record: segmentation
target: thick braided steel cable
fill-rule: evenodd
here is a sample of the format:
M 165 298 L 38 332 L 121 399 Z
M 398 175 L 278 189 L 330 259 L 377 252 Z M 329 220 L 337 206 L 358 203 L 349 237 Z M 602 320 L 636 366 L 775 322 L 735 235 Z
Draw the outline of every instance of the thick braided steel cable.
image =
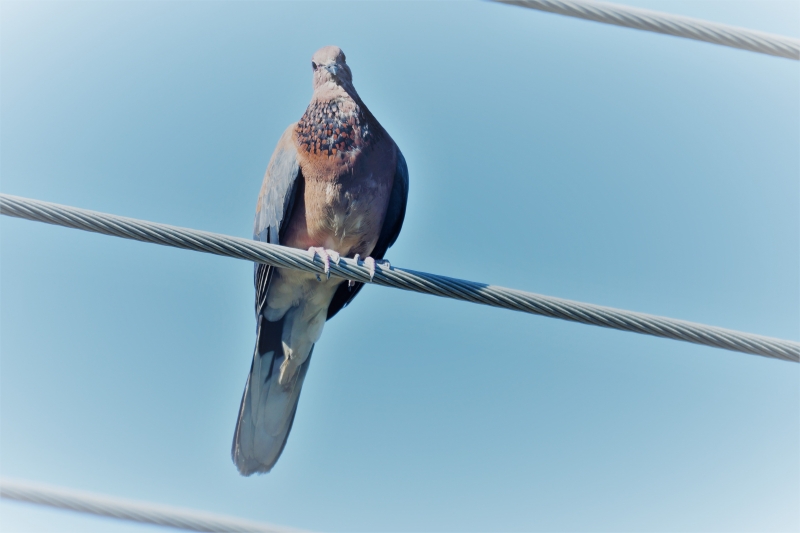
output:
M 164 526 L 183 530 L 209 532 L 266 533 L 299 533 L 300 530 L 224 516 L 193 510 L 110 497 L 76 490 L 53 487 L 41 484 L 3 478 L 0 482 L 0 498 L 26 502 L 118 519 Z
M 796 60 L 800 60 L 800 40 L 784 36 L 655 11 L 611 3 L 588 0 L 495 0 L 493 1 L 574 17 L 610 24 L 697 40 Z
M 337 263 L 331 262 L 330 273 L 336 277 L 408 290 L 588 324 L 679 340 L 800 363 L 800 343 L 657 316 L 589 304 L 394 267 L 377 267 L 372 281 L 368 268 L 361 262 L 343 258 Z M 322 260 L 306 251 L 235 237 L 145 221 L 8 195 L 0 193 L 0 214 L 137 240 L 231 257 L 324 275 L 324 266 Z

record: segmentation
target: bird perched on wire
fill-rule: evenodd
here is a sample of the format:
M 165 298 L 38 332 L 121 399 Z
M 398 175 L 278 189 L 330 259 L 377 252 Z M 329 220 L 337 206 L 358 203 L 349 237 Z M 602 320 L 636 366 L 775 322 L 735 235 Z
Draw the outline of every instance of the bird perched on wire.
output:
M 329 264 L 342 256 L 359 259 L 374 273 L 376 259 L 380 261 L 397 238 L 404 219 L 408 190 L 408 168 L 398 147 L 362 101 L 352 84 L 352 75 L 343 52 L 336 46 L 325 46 L 312 55 L 313 97 L 301 120 L 285 129 L 269 163 L 258 199 L 253 239 L 303 249 L 321 257 L 328 274 Z M 294 419 L 300 393 L 314 346 L 323 331 L 324 323 L 352 301 L 363 284 L 259 264 L 255 264 L 257 339 L 250 373 L 244 390 L 233 440 L 232 458 L 241 475 L 270 472 L 283 450 Z

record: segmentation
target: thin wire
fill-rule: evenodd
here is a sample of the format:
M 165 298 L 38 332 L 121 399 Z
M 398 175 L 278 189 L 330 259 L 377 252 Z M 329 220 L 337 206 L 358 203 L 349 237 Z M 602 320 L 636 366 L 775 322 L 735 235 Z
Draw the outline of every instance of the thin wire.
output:
M 773 34 L 671 14 L 610 3 L 587 0 L 495 0 L 493 1 L 574 17 L 610 24 L 681 37 L 797 60 L 800 60 L 800 40 L 780 35 Z
M 58 488 L 46 485 L 4 478 L 0 480 L 0 498 L 26 502 L 124 520 L 153 524 L 185 530 L 208 532 L 265 533 L 298 533 L 300 530 L 251 521 L 193 510 L 116 498 L 70 489 Z
M 663 317 L 605 307 L 432 274 L 377 265 L 373 280 L 364 262 L 343 258 L 338 263 L 330 262 L 330 274 L 335 277 L 392 287 L 577 322 L 689 342 L 800 363 L 800 343 Z M 118 216 L 4 194 L 0 194 L 0 214 L 152 243 L 215 254 L 324 275 L 324 265 L 321 259 L 305 251 L 246 239 Z

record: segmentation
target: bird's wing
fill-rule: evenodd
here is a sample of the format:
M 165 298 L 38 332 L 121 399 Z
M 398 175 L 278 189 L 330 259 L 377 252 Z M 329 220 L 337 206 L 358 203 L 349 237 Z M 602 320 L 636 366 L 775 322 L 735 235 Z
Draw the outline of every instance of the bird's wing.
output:
M 300 370 L 293 387 L 283 387 L 276 383 L 284 356 L 281 341 L 284 319 L 270 323 L 262 315 L 275 269 L 268 265 L 255 263 L 257 339 L 253 362 L 242 399 L 232 447 L 232 457 L 242 475 L 269 471 L 281 453 L 293 421 L 299 395 L 310 355 Z M 301 178 L 293 136 L 295 124 L 288 127 L 279 141 L 267 168 L 257 203 L 253 234 L 254 239 L 280 245 L 286 221 L 290 220 Z
M 393 185 L 383 225 L 380 236 L 371 255 L 374 259 L 382 259 L 388 249 L 395 243 L 403 225 L 406 209 L 409 185 L 409 176 L 406 162 L 398 147 L 397 149 L 397 162 Z
M 392 190 L 390 195 L 389 202 L 380 235 L 375 247 L 370 255 L 375 259 L 383 259 L 387 251 L 395 242 L 401 230 L 405 215 L 408 195 L 409 179 L 407 164 L 400 150 L 396 147 L 397 161 Z M 327 319 L 331 318 L 343 308 L 348 305 L 361 289 L 364 283 L 356 283 L 352 288 L 346 283 L 341 284 L 335 293 L 327 312 Z
M 267 168 L 259 195 L 254 224 L 253 239 L 274 244 L 280 244 L 282 233 L 282 223 L 290 219 L 295 200 L 300 169 L 297 157 L 297 153 L 293 140 L 293 133 L 297 124 L 292 124 L 285 131 L 278 143 Z M 266 303 L 266 299 L 273 268 L 263 264 L 255 264 L 256 314 L 258 316 Z

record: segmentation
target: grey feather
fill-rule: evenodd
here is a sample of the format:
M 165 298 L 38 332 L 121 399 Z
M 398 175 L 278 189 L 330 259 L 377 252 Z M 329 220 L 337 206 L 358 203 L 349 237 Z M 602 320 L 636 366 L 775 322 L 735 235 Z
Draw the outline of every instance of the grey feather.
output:
M 287 387 L 281 386 L 278 382 L 280 367 L 284 359 L 283 353 L 278 343 L 268 343 L 269 339 L 274 339 L 274 331 L 280 331 L 283 327 L 282 321 L 270 323 L 262 317 L 259 320 L 258 342 L 242 399 L 232 447 L 232 458 L 240 473 L 246 476 L 256 473 L 265 473 L 270 471 L 280 456 L 284 448 L 293 423 L 303 382 L 311 359 L 311 353 L 300 367 L 293 382 Z M 272 335 L 266 330 L 274 330 Z
M 293 383 L 288 387 L 279 386 L 278 379 L 284 356 L 281 340 L 284 320 L 269 322 L 262 315 L 275 269 L 267 265 L 256 264 L 254 275 L 256 294 L 257 339 L 252 363 L 241 402 L 232 447 L 232 459 L 242 475 L 268 472 L 281 454 L 293 422 L 302 385 L 310 359 L 310 355 L 299 370 Z M 298 179 L 302 177 L 292 137 L 295 124 L 286 129 L 273 154 L 265 174 L 255 216 L 253 235 L 256 240 L 279 244 L 283 224 L 290 219 L 296 195 Z
M 289 220 L 291 216 L 301 175 L 296 149 L 292 137 L 296 124 L 292 124 L 284 132 L 271 158 L 263 180 L 255 215 L 253 234 L 255 240 L 276 244 L 280 244 L 283 222 Z M 261 264 L 254 264 L 254 281 L 256 290 L 255 309 L 257 317 L 264 308 L 273 271 L 272 267 Z
M 300 169 L 294 144 L 292 140 L 295 124 L 291 124 L 284 132 L 274 152 L 266 171 L 256 211 L 253 234 L 254 239 L 275 244 L 280 244 L 279 236 L 282 222 L 290 217 Z

